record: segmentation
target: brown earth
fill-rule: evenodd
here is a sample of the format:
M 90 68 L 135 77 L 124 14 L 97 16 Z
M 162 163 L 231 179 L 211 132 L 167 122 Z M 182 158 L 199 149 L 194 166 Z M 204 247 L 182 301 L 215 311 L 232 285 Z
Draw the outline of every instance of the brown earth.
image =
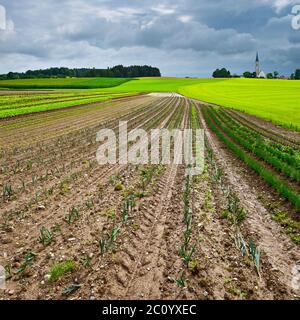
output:
M 187 185 L 185 165 L 155 166 L 139 166 L 116 164 L 101 166 L 96 162 L 96 152 L 99 144 L 96 140 L 96 133 L 103 128 L 112 128 L 117 132 L 119 120 L 128 120 L 129 129 L 139 127 L 149 131 L 154 128 L 189 128 L 191 101 L 177 96 L 164 97 L 142 96 L 78 108 L 0 121 L 0 139 L 2 151 L 0 162 L 0 188 L 11 185 L 13 191 L 11 195 L 2 196 L 0 202 L 0 265 L 6 266 L 8 278 L 6 290 L 0 290 L 0 299 L 277 299 L 299 299 L 300 291 L 293 285 L 298 278 L 295 269 L 300 260 L 299 246 L 291 241 L 282 227 L 272 219 L 272 211 L 264 199 L 279 203 L 283 210 L 293 210 L 283 200 L 239 160 L 229 152 L 208 128 L 200 113 L 200 124 L 205 130 L 207 143 L 205 172 L 191 181 L 189 197 L 189 209 L 191 213 L 191 231 L 189 248 L 196 247 L 189 264 L 185 264 L 179 252 L 182 245 L 185 231 L 184 214 L 186 207 L 184 196 Z M 245 220 L 237 227 L 222 217 L 226 203 L 225 189 L 235 192 L 247 214 Z M 253 240 L 261 252 L 260 268 L 258 273 L 251 257 L 242 255 L 235 242 L 239 234 L 247 241 Z M 56 281 L 49 279 L 52 267 L 71 260 L 75 268 L 61 275 Z M 48 245 L 43 245 L 39 240 L 42 226 L 50 231 L 52 238 Z M 124 222 L 124 205 L 128 195 L 135 195 L 135 201 L 128 210 L 128 220 Z M 223 171 L 222 183 L 214 179 L 216 166 Z M 208 160 L 208 147 L 213 151 L 214 160 Z M 151 175 L 151 179 L 145 183 L 145 173 Z M 114 241 L 109 242 L 115 230 L 117 234 Z M 104 252 L 100 250 L 104 240 L 106 246 Z M 74 218 L 70 223 L 66 222 L 69 217 Z

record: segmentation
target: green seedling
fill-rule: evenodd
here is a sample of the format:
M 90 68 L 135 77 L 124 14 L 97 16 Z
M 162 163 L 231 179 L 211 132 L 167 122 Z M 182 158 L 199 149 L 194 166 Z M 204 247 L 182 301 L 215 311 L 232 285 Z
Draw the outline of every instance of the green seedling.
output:
M 67 224 L 70 225 L 76 220 L 78 220 L 79 216 L 79 212 L 77 208 L 73 207 L 65 217 L 64 219 Z
M 44 227 L 42 227 L 40 231 L 40 233 L 39 242 L 40 242 L 45 246 L 47 246 L 52 242 L 53 238 L 53 233 L 52 235 L 51 231 Z

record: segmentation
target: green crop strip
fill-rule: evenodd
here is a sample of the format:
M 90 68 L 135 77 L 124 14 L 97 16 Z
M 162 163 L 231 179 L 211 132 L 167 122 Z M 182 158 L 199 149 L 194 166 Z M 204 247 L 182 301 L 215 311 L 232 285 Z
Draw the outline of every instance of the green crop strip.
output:
M 296 191 L 291 189 L 286 183 L 276 176 L 274 176 L 274 173 L 264 167 L 257 161 L 250 156 L 245 153 L 237 144 L 229 140 L 223 133 L 214 123 L 208 113 L 207 108 L 203 108 L 203 114 L 206 121 L 209 126 L 214 133 L 218 136 L 220 140 L 224 142 L 227 147 L 236 155 L 242 160 L 252 169 L 260 175 L 267 183 L 278 191 L 282 196 L 288 200 L 295 206 L 298 211 L 300 211 L 300 199 L 299 195 Z
M 237 143 L 253 153 L 257 156 L 271 165 L 278 171 L 284 173 L 286 177 L 290 178 L 295 181 L 300 182 L 300 172 L 298 168 L 300 168 L 300 164 L 298 158 L 286 153 L 280 152 L 277 148 L 273 148 L 272 145 L 268 145 L 262 137 L 256 133 L 244 130 L 245 127 L 235 126 L 231 122 L 230 127 L 223 125 L 222 121 L 224 121 L 219 113 L 218 113 L 212 109 L 209 109 L 209 113 L 212 118 L 217 125 L 231 138 Z M 288 164 L 291 163 L 292 165 Z
M 282 155 L 282 158 L 290 164 L 295 164 L 299 166 L 300 168 L 300 155 L 299 150 L 296 146 L 296 148 L 282 144 L 283 143 L 268 141 L 268 140 L 265 136 L 245 126 L 240 124 L 237 122 L 222 109 L 219 109 L 219 113 L 221 114 L 223 119 L 225 119 L 226 122 L 230 124 L 230 127 L 234 126 L 235 127 L 252 135 L 259 138 L 265 143 L 266 143 L 266 147 L 270 147 L 268 150 L 272 151 L 272 149 L 275 149 L 281 153 L 277 155 Z M 293 157 L 290 159 L 289 157 L 285 157 L 285 153 L 286 154 Z
M 68 107 L 78 106 L 86 104 L 96 103 L 115 98 L 129 96 L 129 94 L 111 94 L 109 95 L 101 95 L 82 97 L 79 100 L 77 96 L 71 99 L 67 99 L 60 101 L 51 101 L 46 103 L 42 102 L 36 105 L 26 104 L 21 106 L 15 107 L 9 108 L 11 107 L 1 108 L 0 106 L 0 119 L 5 118 L 34 113 L 54 110 L 61 109 Z

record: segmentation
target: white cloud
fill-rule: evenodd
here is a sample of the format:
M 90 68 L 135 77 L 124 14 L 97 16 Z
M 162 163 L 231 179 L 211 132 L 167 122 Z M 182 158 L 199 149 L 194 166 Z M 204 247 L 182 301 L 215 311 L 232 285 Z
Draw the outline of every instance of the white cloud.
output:
M 300 33 L 292 30 L 287 12 L 288 6 L 294 4 L 294 0 L 220 0 L 216 1 L 196 0 L 71 0 L 46 0 L 38 2 L 34 0 L 22 0 L 16 5 L 10 0 L 0 0 L 6 8 L 9 24 L 8 32 L 0 32 L 0 73 L 4 72 L 56 66 L 82 67 L 86 66 L 105 67 L 117 64 L 152 64 L 160 67 L 165 75 L 210 75 L 213 68 L 222 66 L 232 68 L 232 72 L 241 72 L 253 68 L 253 57 L 258 49 L 264 61 L 264 70 L 291 73 L 296 67 L 300 67 L 297 55 L 299 51 Z
M 180 21 L 183 23 L 187 23 L 191 21 L 192 20 L 192 16 L 186 15 L 181 15 L 183 16 L 179 16 L 178 19 Z
M 175 7 L 163 5 L 159 5 L 155 7 L 150 8 L 152 9 L 152 10 L 161 15 L 170 15 L 175 13 Z

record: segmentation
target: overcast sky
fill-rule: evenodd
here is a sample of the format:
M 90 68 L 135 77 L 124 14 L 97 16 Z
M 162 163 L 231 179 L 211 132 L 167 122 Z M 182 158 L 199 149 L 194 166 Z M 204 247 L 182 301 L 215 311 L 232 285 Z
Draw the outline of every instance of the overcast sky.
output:
M 6 30 L 0 29 L 0 74 L 12 71 L 23 71 L 54 66 L 104 68 L 118 64 L 148 64 L 159 67 L 165 76 L 211 76 L 213 70 L 218 67 L 227 67 L 234 73 L 241 73 L 246 70 L 254 71 L 255 51 L 259 51 L 262 67 L 265 72 L 277 70 L 283 74 L 291 74 L 296 68 L 300 68 L 300 30 L 293 30 L 291 26 L 293 5 L 300 2 L 291 0 L 134 0 L 0 0 L 0 5 L 6 8 Z

